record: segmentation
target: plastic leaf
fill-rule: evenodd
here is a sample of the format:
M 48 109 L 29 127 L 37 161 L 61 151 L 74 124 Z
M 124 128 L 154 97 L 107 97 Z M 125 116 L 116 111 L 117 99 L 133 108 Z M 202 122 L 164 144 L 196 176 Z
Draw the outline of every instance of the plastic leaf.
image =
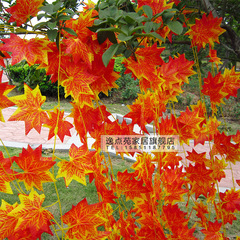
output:
M 240 211 L 240 190 L 236 190 L 232 189 L 231 190 L 227 190 L 223 193 L 219 193 L 219 195 L 222 201 L 222 208 L 226 210 L 231 212 Z
M 52 112 L 48 112 L 50 116 L 47 124 L 43 125 L 46 127 L 49 127 L 50 129 L 48 137 L 48 139 L 51 139 L 55 134 L 56 133 L 59 137 L 62 142 L 64 141 L 64 137 L 67 136 L 71 136 L 70 129 L 74 126 L 69 122 L 64 120 L 64 111 L 59 111 L 59 109 L 54 108 L 54 111 Z
M 0 233 L 1 239 L 3 239 L 10 236 L 14 233 L 14 230 L 18 222 L 18 218 L 17 218 L 14 216 L 9 216 L 9 213 L 18 206 L 18 203 L 11 205 L 2 199 L 2 203 L 0 209 Z
M 18 108 L 8 120 L 9 121 L 25 121 L 25 134 L 27 135 L 30 131 L 30 130 L 34 128 L 39 134 L 41 131 L 42 125 L 43 123 L 47 123 L 48 119 L 47 113 L 43 110 L 41 109 L 41 105 L 45 102 L 46 98 L 46 97 L 42 96 L 38 86 L 33 90 L 25 84 L 24 85 L 24 94 L 19 96 L 11 97 L 10 100 L 16 104 Z
M 14 180 L 16 178 L 13 176 L 14 172 L 15 171 L 11 170 L 12 163 L 10 159 L 8 158 L 4 158 L 3 154 L 4 153 L 0 152 L 0 192 L 9 193 L 7 194 L 11 194 L 13 193 L 10 185 L 10 182 Z
M 39 190 L 43 191 L 42 184 L 42 183 L 49 182 L 53 182 L 55 181 L 53 175 L 49 172 L 50 168 L 57 162 L 52 161 L 52 157 L 45 158 L 41 156 L 42 154 L 42 145 L 41 145 L 37 148 L 34 151 L 28 144 L 28 148 L 26 149 L 23 148 L 22 153 L 20 153 L 19 157 L 13 157 L 13 159 L 23 171 L 24 172 L 19 172 L 16 176 L 19 180 L 24 182 L 26 189 L 29 190 L 34 187 L 35 187 Z
M 8 58 L 12 58 L 11 57 L 6 51 L 0 51 L 1 55 L 0 53 L 0 65 L 4 67 L 5 69 L 5 64 L 4 59 Z M 2 43 L 0 43 L 0 50 L 1 48 L 4 44 Z
M 136 174 L 132 173 L 128 173 L 128 171 L 126 170 L 122 173 L 123 172 L 118 172 L 117 176 L 118 180 L 118 182 L 114 183 L 114 185 L 113 187 L 115 191 L 117 191 L 118 194 L 123 194 L 126 196 L 126 200 L 130 200 L 129 199 L 133 200 L 140 199 L 142 198 L 142 194 L 145 194 L 149 192 L 149 189 L 145 186 L 143 186 L 144 183 L 142 179 L 139 181 L 134 178 Z
M 221 34 L 225 32 L 226 31 L 222 28 L 220 26 L 222 22 L 222 18 L 214 18 L 212 14 L 212 12 L 211 11 L 207 17 L 205 13 L 204 13 L 201 20 L 197 19 L 196 18 L 196 23 L 190 26 L 190 30 L 186 33 L 193 41 L 193 45 L 195 45 L 200 49 L 201 47 L 205 48 L 206 44 L 208 44 L 213 47 L 215 42 L 219 43 L 219 39 L 218 38 Z
M 86 66 L 83 64 L 79 66 L 75 66 L 74 64 L 69 64 L 66 68 L 66 76 L 64 80 L 63 78 L 61 84 L 65 89 L 65 97 L 71 95 L 75 100 L 79 100 L 79 95 L 82 94 L 86 95 L 90 94 L 90 95 L 94 93 L 92 91 L 89 85 L 93 82 L 97 80 L 97 77 L 93 75 L 88 72 Z
M 41 7 L 44 0 L 17 0 L 15 5 L 5 10 L 12 15 L 9 21 L 10 22 L 15 22 L 16 20 L 17 26 L 19 26 L 26 22 L 28 18 L 36 16 L 38 12 L 40 7 Z
M 94 172 L 94 166 L 91 161 L 91 159 L 95 153 L 94 151 L 89 151 L 86 145 L 83 145 L 79 148 L 72 144 L 69 151 L 70 160 L 69 161 L 65 161 L 65 160 L 58 163 L 59 169 L 58 173 L 57 178 L 62 177 L 64 177 L 66 185 L 68 187 L 72 180 L 75 180 L 85 185 L 86 185 L 86 181 L 85 176 L 90 173 Z
M 64 223 L 68 225 L 69 229 L 66 233 L 66 237 L 73 239 L 104 239 L 107 237 L 103 238 L 96 238 L 102 233 L 98 231 L 97 232 L 97 227 L 104 224 L 106 220 L 103 216 L 103 204 L 101 203 L 92 204 L 88 205 L 86 198 L 85 198 L 75 206 L 72 206 L 72 209 L 63 215 L 62 219 Z M 111 232 L 107 233 L 105 232 L 107 236 Z
M 2 109 L 16 105 L 7 97 L 7 95 L 11 90 L 15 88 L 15 86 L 8 85 L 8 83 L 7 82 L 3 83 L 0 82 L 0 121 L 4 122 L 5 121 L 2 114 Z
M 218 66 L 218 64 L 222 64 L 221 59 L 217 57 L 217 50 L 215 50 L 210 47 L 209 51 L 209 55 L 208 56 L 206 56 L 210 58 L 209 62 L 213 62 L 217 65 L 215 66 Z
M 40 237 L 43 232 L 48 232 L 46 233 L 52 234 L 52 233 L 49 227 L 51 224 L 50 220 L 54 218 L 52 214 L 49 211 L 42 208 L 42 203 L 44 202 L 45 196 L 44 194 L 39 195 L 36 191 L 32 189 L 29 195 L 19 194 L 20 204 L 9 213 L 8 215 L 12 217 L 14 217 L 19 220 L 18 221 L 16 226 L 14 232 L 25 230 L 29 230 L 33 239 L 36 239 Z
M 224 103 L 223 100 L 224 97 L 227 96 L 227 93 L 223 92 L 223 87 L 224 83 L 220 77 L 221 77 L 221 72 L 219 72 L 214 78 L 210 72 L 208 74 L 208 77 L 204 79 L 204 84 L 202 89 L 202 93 L 210 97 L 211 103 L 212 108 L 215 113 L 216 109 L 216 105 L 220 105 L 220 103 Z
M 240 73 L 235 71 L 234 67 L 231 69 L 229 69 L 225 68 L 224 73 L 221 75 L 220 80 L 221 81 L 225 82 L 224 83 L 222 90 L 222 92 L 227 93 L 226 99 L 229 99 L 230 96 L 237 97 L 237 92 L 240 87 Z
M 47 57 L 47 53 L 51 50 L 46 46 L 49 42 L 45 40 L 36 38 L 36 39 L 27 40 L 21 38 L 15 34 L 10 34 L 10 38 L 2 39 L 2 40 L 5 44 L 0 47 L 0 50 L 9 51 L 7 52 L 12 52 L 11 59 L 12 57 L 12 65 L 13 65 L 23 60 L 27 61 L 29 65 L 32 65 L 36 63 L 43 63 L 47 64 L 48 62 Z
M 213 239 L 220 240 L 224 239 L 223 237 L 223 233 L 220 232 L 222 224 L 223 223 L 220 223 L 216 220 L 214 223 L 209 221 L 208 224 L 206 231 L 205 229 L 201 230 L 202 233 L 204 233 L 205 237 L 204 239 L 209 240 Z

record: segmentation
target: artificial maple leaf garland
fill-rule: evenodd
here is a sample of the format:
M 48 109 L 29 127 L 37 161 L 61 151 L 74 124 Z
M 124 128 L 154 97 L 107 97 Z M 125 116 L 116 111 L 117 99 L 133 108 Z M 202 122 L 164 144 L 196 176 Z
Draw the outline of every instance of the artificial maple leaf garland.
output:
M 57 81 L 64 87 L 66 96 L 71 95 L 73 108 L 69 117 L 73 117 L 73 123 L 83 144 L 80 148 L 72 144 L 69 150 L 70 160 L 61 160 L 56 164 L 59 168 L 56 176 L 49 171 L 55 164 L 54 158 L 42 158 L 42 145 L 33 150 L 29 145 L 18 157 L 5 158 L 0 151 L 0 192 L 12 193 L 10 182 L 24 182 L 29 194 L 19 194 L 20 203 L 11 205 L 3 200 L 0 209 L 0 238 L 19 239 L 39 239 L 43 232 L 52 234 L 50 227 L 54 216 L 42 206 L 45 196 L 36 192 L 34 188 L 43 191 L 43 184 L 55 182 L 55 178 L 64 177 L 67 187 L 74 180 L 86 185 L 86 175 L 90 183 L 94 180 L 100 203 L 89 204 L 85 198 L 61 217 L 62 222 L 68 226 L 65 236 L 71 239 L 119 239 L 123 237 L 127 239 L 194 239 L 195 224 L 192 228 L 189 223 L 191 213 L 180 210 L 179 203 L 194 197 L 204 196 L 214 203 L 216 214 L 216 221 L 210 221 L 207 216 L 209 210 L 203 202 L 193 202 L 201 232 L 208 238 L 224 239 L 225 235 L 220 231 L 226 223 L 231 223 L 236 220 L 235 212 L 240 211 L 240 192 L 234 189 L 221 193 L 219 201 L 215 202 L 217 184 L 225 177 L 225 170 L 229 162 L 234 163 L 240 161 L 239 134 L 227 136 L 218 132 L 219 123 L 214 115 L 206 120 L 206 107 L 201 101 L 182 112 L 179 117 L 173 115 L 163 117 L 167 104 L 177 100 L 176 96 L 183 92 L 182 85 L 188 82 L 189 77 L 195 74 L 193 69 L 194 61 L 187 60 L 184 54 L 169 58 L 167 62 L 160 57 L 164 49 L 156 43 L 152 44 L 147 40 L 142 41 L 143 48 L 137 48 L 135 55 L 124 60 L 127 73 L 131 72 L 135 78 L 139 79 L 142 92 L 134 104 L 129 106 L 130 112 L 124 117 L 133 119 L 130 125 L 124 119 L 121 125 L 117 120 L 111 121 L 105 106 L 98 106 L 98 95 L 101 91 L 105 93 L 117 86 L 115 82 L 119 76 L 114 70 L 114 59 L 105 67 L 102 61 L 102 55 L 111 44 L 108 40 L 99 45 L 96 34 L 88 30 L 97 16 L 96 11 L 89 10 L 80 14 L 79 18 L 65 21 L 65 26 L 75 30 L 77 37 L 62 30 L 62 38 L 58 47 L 47 38 L 26 40 L 12 33 L 9 39 L 3 39 L 0 49 L 8 58 L 8 52 L 12 52 L 12 65 L 25 59 L 29 65 L 38 64 L 40 68 L 45 68 L 53 83 Z M 137 160 L 132 166 L 132 171 L 117 172 L 116 177 L 103 162 L 107 162 L 100 153 L 101 147 L 101 135 L 136 135 L 132 127 L 137 123 L 143 132 L 148 133 L 145 124 L 151 122 L 155 125 L 157 133 L 161 135 L 180 135 L 180 143 L 187 143 L 194 138 L 194 145 L 214 140 L 214 144 L 209 158 L 205 153 L 197 153 L 194 148 L 188 152 L 188 163 L 182 166 L 182 158 L 175 153 L 156 152 L 152 155 L 145 153 L 138 153 Z M 57 108 L 45 111 L 41 107 L 45 100 L 37 87 L 33 90 L 24 85 L 25 94 L 8 99 L 7 95 L 14 87 L 0 83 L 0 110 L 16 104 L 18 108 L 8 121 L 25 121 L 26 135 L 33 128 L 40 133 L 42 125 L 49 128 L 49 139 L 57 135 L 63 142 L 65 135 L 69 136 L 72 124 L 64 119 L 64 112 Z M 202 93 L 210 97 L 214 114 L 224 97 L 235 96 L 240 85 L 240 76 L 234 68 L 215 75 L 209 74 L 204 81 Z M 220 25 L 221 19 L 214 18 L 210 12 L 209 16 L 204 15 L 192 25 L 187 33 L 195 46 L 205 48 L 208 43 L 211 47 L 209 56 L 214 63 L 220 63 L 215 50 L 212 49 L 214 42 L 219 42 L 218 36 L 224 32 Z M 7 10 L 12 16 L 10 21 L 16 21 L 19 26 L 31 16 L 35 16 L 43 1 L 18 0 L 16 5 Z M 152 6 L 155 14 L 172 8 L 173 2 L 177 5 L 179 1 L 154 1 L 138 1 L 138 8 L 147 5 Z M 133 203 L 130 210 L 119 205 L 119 219 L 114 218 L 112 205 L 123 201 L 122 196 Z M 164 38 L 171 35 L 169 27 L 162 25 L 158 32 Z M 93 145 L 96 151 L 89 151 L 87 147 L 87 133 L 96 141 Z M 104 227 L 104 231 L 98 231 L 100 226 Z M 161 22 L 161 16 L 154 21 Z M 0 111 L 0 121 L 4 120 Z M 23 10 L 22 6 L 31 6 Z M 19 168 L 16 172 L 15 163 Z M 0 63 L 4 63 L 1 56 Z

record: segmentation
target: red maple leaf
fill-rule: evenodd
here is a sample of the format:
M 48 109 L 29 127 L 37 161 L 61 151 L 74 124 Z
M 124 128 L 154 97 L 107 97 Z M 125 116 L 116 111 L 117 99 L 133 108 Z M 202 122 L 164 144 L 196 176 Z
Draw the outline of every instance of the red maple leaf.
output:
M 222 87 L 222 92 L 227 93 L 226 99 L 229 99 L 230 96 L 237 97 L 237 92 L 240 87 L 240 73 L 235 71 L 234 66 L 231 70 L 226 68 L 225 69 L 223 74 L 221 75 L 220 80 L 220 81 L 224 82 L 223 89 Z
M 240 130 L 237 130 L 236 134 L 234 135 L 232 135 L 232 140 L 236 143 L 240 143 Z
M 228 161 L 232 162 L 234 164 L 237 162 L 235 161 L 240 161 L 240 143 L 235 144 L 231 142 L 231 136 L 226 136 L 224 132 L 220 133 L 222 134 L 218 133 L 214 136 L 214 144 L 210 153 L 213 155 L 215 155 L 219 154 Z
M 23 39 L 18 36 L 15 34 L 10 34 L 10 38 L 2 39 L 1 39 L 5 44 L 0 47 L 0 50 L 11 52 L 12 64 L 13 65 L 23 60 L 27 61 L 29 65 L 32 65 L 36 63 L 43 63 L 47 64 L 48 60 L 47 59 L 47 54 L 50 50 L 47 45 L 49 44 L 49 41 L 35 38 L 30 40 Z
M 48 122 L 48 117 L 47 112 L 41 109 L 41 105 L 45 102 L 46 98 L 42 96 L 38 86 L 33 90 L 25 84 L 24 85 L 24 94 L 19 96 L 11 97 L 10 99 L 13 103 L 17 105 L 18 108 L 8 120 L 9 121 L 25 121 L 25 134 L 27 135 L 30 131 L 30 130 L 34 128 L 39 133 L 41 132 L 42 124 Z
M 139 94 L 137 99 L 136 100 L 133 104 L 128 106 L 130 110 L 130 112 L 123 117 L 126 118 L 131 118 L 132 120 L 132 124 L 138 124 L 141 128 L 141 130 L 147 133 L 149 133 L 144 125 L 149 124 L 153 121 L 157 122 L 158 118 L 158 117 L 162 116 L 162 113 L 165 112 L 166 108 L 167 100 L 166 96 L 162 93 L 158 92 L 157 93 L 153 93 L 149 91 L 148 91 L 144 94 Z
M 186 169 L 187 175 L 186 175 L 189 180 L 192 187 L 191 191 L 196 194 L 196 199 L 198 198 L 200 194 L 203 194 L 206 198 L 207 196 L 207 195 L 211 190 L 211 185 L 213 182 L 212 174 L 213 170 L 207 169 L 204 163 L 200 164 L 201 163 L 196 163 L 194 166 L 190 164 L 189 165 Z
M 189 191 L 184 187 L 187 183 L 188 182 L 184 179 L 185 175 L 182 171 L 182 167 L 180 168 L 172 169 L 166 168 L 162 175 L 161 174 L 161 178 L 164 188 L 164 192 L 165 196 L 164 197 L 164 201 L 166 201 L 166 205 L 168 203 L 173 205 L 176 202 L 183 201 L 183 195 L 187 193 Z
M 240 211 L 240 190 L 236 190 L 232 189 L 231 190 L 227 190 L 223 193 L 219 193 L 219 195 L 222 201 L 222 208 L 226 210 L 231 212 Z
M 128 171 L 126 170 L 122 173 L 123 172 L 118 172 L 117 175 L 118 180 L 117 182 L 113 182 L 113 188 L 120 196 L 120 194 L 124 194 L 126 196 L 126 200 L 130 200 L 128 199 L 135 200 L 141 198 L 142 198 L 142 194 L 145 194 L 149 192 L 149 189 L 145 186 L 143 186 L 144 183 L 142 179 L 140 180 L 136 180 L 135 178 L 135 174 L 133 173 L 128 173 Z
M 91 83 L 90 86 L 96 97 L 101 92 L 108 96 L 109 91 L 113 88 L 118 88 L 118 85 L 114 82 L 121 76 L 115 72 L 114 69 L 114 62 L 113 58 L 109 63 L 107 67 L 104 66 L 102 59 L 102 55 L 98 53 L 97 55 L 95 52 L 94 56 L 94 60 L 92 63 L 92 69 L 89 70 L 89 72 L 97 77 L 97 80 Z
M 50 116 L 48 122 L 43 126 L 50 128 L 49 134 L 48 136 L 48 140 L 52 138 L 55 134 L 57 134 L 62 142 L 64 141 L 64 138 L 67 134 L 67 136 L 71 136 L 70 132 L 69 130 L 74 126 L 69 122 L 64 120 L 64 111 L 59 111 L 59 109 L 55 108 L 54 108 L 53 112 L 48 111 L 48 113 Z
M 136 160 L 136 162 L 130 167 L 136 170 L 135 171 L 134 174 L 136 175 L 138 179 L 142 179 L 146 186 L 151 188 L 152 186 L 152 175 L 155 169 L 155 167 L 153 163 L 152 163 L 154 160 L 152 156 L 153 155 L 143 152 L 144 153 L 140 155 L 137 155 Z
M 102 233 L 97 230 L 97 226 L 98 227 L 102 225 L 107 221 L 104 217 L 103 203 L 90 204 L 90 206 L 87 202 L 86 198 L 85 198 L 75 206 L 72 206 L 72 209 L 63 215 L 62 219 L 65 224 L 67 224 L 69 229 L 66 233 L 66 237 L 70 238 L 71 239 L 98 239 L 97 237 L 102 234 Z M 106 236 L 105 237 L 111 233 L 109 232 L 105 232 Z
M 92 66 L 92 61 L 94 60 L 94 56 L 93 54 L 86 43 L 82 42 L 83 41 L 79 38 L 71 38 L 67 39 L 64 39 L 63 41 L 66 45 L 67 46 L 65 52 L 72 55 L 74 64 L 77 64 L 81 59 L 90 69 Z
M 0 192 L 8 193 L 11 194 L 13 193 L 10 184 L 10 182 L 14 180 L 15 179 L 14 174 L 15 173 L 12 169 L 11 171 L 12 161 L 12 160 L 8 158 L 4 158 L 3 154 L 4 153 L 0 152 Z
M 181 112 L 181 115 L 176 119 L 175 117 L 171 118 L 173 119 L 174 127 L 176 128 L 177 132 L 178 135 L 179 133 L 180 141 L 183 142 L 184 142 L 188 144 L 189 140 L 194 139 L 196 135 L 196 131 L 199 131 L 200 127 L 200 125 L 204 119 L 203 117 L 199 117 L 198 114 L 198 112 L 194 111 L 190 111 L 188 107 L 187 107 L 185 112 Z
M 221 223 L 216 220 L 214 223 L 209 221 L 208 224 L 207 228 L 206 229 L 202 229 L 201 232 L 204 233 L 205 237 L 204 239 L 209 240 L 215 239 L 218 240 L 224 239 L 223 237 L 223 233 L 220 232 L 222 224 L 223 223 Z
M 40 7 L 41 7 L 44 0 L 17 0 L 15 5 L 5 10 L 11 14 L 11 19 L 10 17 L 9 22 L 16 22 L 17 24 L 17 26 L 19 26 L 26 22 L 30 17 L 31 16 L 33 17 L 37 15 L 38 12 Z
M 56 162 L 52 161 L 52 158 L 50 157 L 45 158 L 41 156 L 42 154 L 42 145 L 41 145 L 37 148 L 34 150 L 28 145 L 27 149 L 23 148 L 22 153 L 19 154 L 19 157 L 14 156 L 13 159 L 23 171 L 16 174 L 16 178 L 17 178 L 21 181 L 23 181 L 27 190 L 29 190 L 34 187 L 35 187 L 39 190 L 43 191 L 42 184 L 42 183 L 47 182 L 53 182 L 55 181 L 53 176 L 49 171 L 49 170 Z
M 185 34 L 190 36 L 188 37 L 193 40 L 193 45 L 194 45 L 198 47 L 198 51 L 201 47 L 205 48 L 206 44 L 209 44 L 210 46 L 214 46 L 214 42 L 220 43 L 218 38 L 221 34 L 225 32 L 226 31 L 222 28 L 220 26 L 222 22 L 222 18 L 214 18 L 212 14 L 212 12 L 211 11 L 207 17 L 205 13 L 204 13 L 201 20 L 197 19 L 196 20 L 195 24 L 194 24 L 190 26 L 190 30 Z
M 70 95 L 76 100 L 78 100 L 80 94 L 89 95 L 87 94 L 93 95 L 93 93 L 90 87 L 90 84 L 96 80 L 98 78 L 94 75 L 90 74 L 87 70 L 86 66 L 83 64 L 79 65 L 81 66 L 76 66 L 73 64 L 69 64 L 71 65 L 66 66 L 66 71 L 65 69 L 66 74 L 64 79 L 62 79 L 61 84 L 65 89 L 65 97 L 69 96 Z
M 210 55 L 206 56 L 210 58 L 209 62 L 214 62 L 218 67 L 218 64 L 222 64 L 221 59 L 217 57 L 217 50 L 215 50 L 210 47 L 209 50 L 209 54 Z
M 87 138 L 86 137 L 88 132 L 90 133 L 99 128 L 103 122 L 109 122 L 108 115 L 109 117 L 110 113 L 106 111 L 106 106 L 102 105 L 96 108 L 95 108 L 85 105 L 82 107 L 77 103 L 73 102 L 72 104 L 74 108 L 72 109 L 72 113 L 68 116 L 74 118 L 74 125 L 79 135 L 82 142 L 86 142 Z
M 14 233 L 14 230 L 18 222 L 18 219 L 14 216 L 9 216 L 9 213 L 18 206 L 18 205 L 17 201 L 15 204 L 11 205 L 2 199 L 2 203 L 0 209 L 0 233 L 1 239 L 4 239 L 10 236 Z
M 39 195 L 36 191 L 32 189 L 29 195 L 19 194 L 20 204 L 11 211 L 8 215 L 17 219 L 17 224 L 16 224 L 12 238 L 10 236 L 9 239 L 15 239 L 14 237 L 15 233 L 21 232 L 26 234 L 30 237 L 29 239 L 34 239 L 41 238 L 41 233 L 45 232 L 53 235 L 51 230 L 49 226 L 53 224 L 49 221 L 54 218 L 52 214 L 47 210 L 46 210 L 41 206 L 45 198 L 44 194 Z M 25 240 L 28 239 L 23 236 Z
M 196 210 L 197 213 L 196 214 L 197 217 L 201 219 L 201 222 L 200 222 L 202 226 L 206 226 L 206 224 L 208 221 L 207 216 L 205 216 L 209 213 L 208 208 L 205 204 L 204 206 L 204 203 L 201 201 L 200 203 L 196 202 L 195 201 L 195 206 L 193 206 L 193 209 Z
M 136 239 L 149 239 L 162 240 L 166 240 L 167 238 L 165 236 L 163 228 L 159 221 L 157 217 L 151 213 L 145 212 L 141 215 L 143 215 L 141 218 L 137 219 L 137 221 L 141 226 L 140 230 L 138 231 L 136 235 Z
M 7 82 L 3 83 L 0 82 L 0 121 L 4 122 L 4 119 L 2 113 L 2 109 L 12 106 L 16 105 L 7 97 L 7 95 L 11 90 L 15 88 L 15 86 L 8 85 L 8 83 Z
M 70 160 L 66 161 L 64 160 L 58 163 L 59 169 L 58 173 L 57 178 L 62 177 L 64 177 L 66 185 L 68 187 L 72 180 L 75 180 L 85 185 L 86 185 L 86 181 L 85 176 L 90 173 L 94 172 L 94 166 L 92 163 L 91 159 L 95 153 L 95 151 L 89 151 L 87 145 L 82 145 L 79 149 L 76 145 L 72 144 L 69 151 Z

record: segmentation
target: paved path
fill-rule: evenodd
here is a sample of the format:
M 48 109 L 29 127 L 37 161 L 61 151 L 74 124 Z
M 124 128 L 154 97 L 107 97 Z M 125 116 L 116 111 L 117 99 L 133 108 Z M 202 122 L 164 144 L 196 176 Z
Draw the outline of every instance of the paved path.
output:
M 13 147 L 27 147 L 28 144 L 32 146 L 32 147 L 36 147 L 41 144 L 43 145 L 43 149 L 49 148 L 53 148 L 54 144 L 54 138 L 48 140 L 48 135 L 49 129 L 44 127 L 42 129 L 40 134 L 34 129 L 31 130 L 27 136 L 25 136 L 25 129 L 24 122 L 6 121 L 12 115 L 16 108 L 12 107 L 11 108 L 3 109 L 2 111 L 4 118 L 6 122 L 0 122 L 0 138 L 6 146 Z M 225 191 L 226 188 L 230 188 L 233 186 L 232 173 L 235 180 L 240 180 L 240 161 L 236 165 L 232 165 L 233 172 L 229 169 L 225 170 L 226 178 L 221 181 L 219 185 L 221 191 Z M 73 143 L 78 146 L 81 146 L 81 143 L 75 129 L 73 127 L 71 130 L 71 137 L 65 136 L 63 144 L 58 138 L 56 144 L 56 149 L 67 150 L 71 145 Z M 199 153 L 205 152 L 209 153 L 209 144 L 202 145 L 198 144 L 194 149 Z M 185 151 L 191 151 L 193 144 L 190 144 L 190 146 L 185 145 L 184 147 Z M 91 144 L 95 141 L 89 137 L 89 148 L 91 148 Z M 185 159 L 185 154 L 180 152 L 179 154 Z M 235 186 L 239 189 L 239 186 L 234 182 Z M 73 120 L 70 117 L 68 120 L 69 121 Z M 132 160 L 136 159 L 133 156 Z

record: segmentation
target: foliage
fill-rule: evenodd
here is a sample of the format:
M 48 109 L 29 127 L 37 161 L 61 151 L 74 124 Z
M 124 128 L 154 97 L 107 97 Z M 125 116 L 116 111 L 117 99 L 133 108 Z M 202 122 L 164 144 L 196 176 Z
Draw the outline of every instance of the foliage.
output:
M 200 19 L 188 19 L 189 10 L 177 1 L 139 0 L 133 3 L 129 0 L 103 0 L 98 2 L 95 8 L 91 0 L 75 19 L 73 10 L 66 9 L 64 3 L 59 1 L 41 6 L 27 0 L 17 0 L 16 4 L 6 10 L 13 15 L 4 25 L 10 29 L 16 20 L 17 26 L 7 39 L 3 39 L 0 48 L 2 59 L 10 57 L 4 52 L 11 54 L 13 65 L 25 59 L 30 66 L 38 64 L 39 68 L 45 70 L 51 81 L 64 88 L 65 97 L 71 96 L 73 109 L 70 115 L 81 142 L 81 146 L 71 145 L 68 159 L 63 159 L 57 156 L 54 145 L 52 156 L 44 157 L 42 153 L 42 145 L 33 150 L 30 146 L 22 149 L 18 156 L 11 157 L 0 152 L 0 191 L 9 194 L 17 192 L 19 201 L 13 204 L 3 200 L 0 209 L 0 235 L 2 239 L 38 239 L 43 233 L 53 235 L 58 238 L 83 239 L 196 239 L 195 230 L 200 231 L 206 239 L 229 239 L 225 230 L 226 225 L 234 223 L 240 210 L 240 191 L 235 187 L 240 184 L 240 179 L 233 180 L 233 188 L 219 193 L 219 182 L 225 178 L 225 170 L 240 161 L 240 144 L 239 131 L 234 136 L 219 132 L 218 112 L 226 98 L 236 97 L 240 84 L 240 74 L 233 68 L 217 73 L 219 60 L 216 52 L 210 52 L 223 32 L 220 19 L 210 14 L 204 13 Z M 16 104 L 17 109 L 7 121 L 25 121 L 25 135 L 34 129 L 40 133 L 43 126 L 49 128 L 49 139 L 53 137 L 63 141 L 65 135 L 69 135 L 72 124 L 64 118 L 58 88 L 58 101 L 53 109 L 45 110 L 41 107 L 47 99 L 41 92 L 38 85 L 33 89 L 25 83 L 23 95 L 11 97 L 6 96 L 14 88 L 4 83 L 0 83 L 0 110 Z M 180 144 L 184 150 L 185 143 L 191 150 L 184 152 L 185 160 L 175 151 L 154 151 L 150 153 L 138 150 L 132 151 L 126 147 L 122 151 L 116 148 L 117 153 L 122 157 L 126 154 L 136 155 L 136 162 L 131 166 L 131 170 L 113 171 L 111 158 L 106 159 L 100 152 L 105 151 L 109 154 L 102 144 L 102 136 L 125 135 L 124 142 L 128 143 L 130 136 L 138 135 L 133 126 L 138 125 L 141 133 L 147 134 L 142 140 L 144 144 L 148 131 L 146 124 L 154 124 L 157 137 L 149 137 L 149 141 L 159 147 L 166 146 L 174 140 L 170 136 L 178 135 Z M 110 120 L 111 114 L 104 105 L 99 104 L 99 92 L 107 93 L 117 86 L 116 82 L 120 75 L 114 71 L 114 56 L 124 57 L 123 63 L 127 74 L 132 74 L 133 79 L 138 79 L 141 92 L 133 104 L 129 106 L 130 112 L 123 117 L 133 120 L 128 124 L 124 118 L 121 124 L 117 119 Z M 57 185 L 59 179 L 64 180 L 69 189 L 74 181 L 87 186 L 94 185 L 99 200 L 91 203 L 86 199 L 81 199 L 66 210 L 62 206 Z M 193 39 L 191 47 L 194 58 L 189 60 L 184 53 L 162 59 L 163 43 L 167 37 L 171 39 L 172 34 L 181 35 Z M 174 105 L 183 93 L 183 86 L 189 83 L 189 78 L 197 73 L 200 100 L 189 107 L 178 116 L 174 115 Z M 43 11 L 37 18 L 47 17 L 46 21 L 31 27 L 36 32 L 45 38 L 21 39 L 16 34 L 27 21 L 38 14 L 36 8 Z M 202 75 L 198 59 L 198 50 L 209 54 L 213 67 L 205 76 Z M 50 184 L 55 189 L 57 200 L 48 204 L 48 192 L 44 190 L 44 184 Z M 210 152 L 197 153 L 196 145 L 204 143 L 211 140 Z M 88 145 L 89 135 L 95 140 L 90 152 Z M 193 212 L 197 215 L 194 224 L 190 223 L 190 218 Z M 167 105 L 171 110 L 170 117 L 164 117 Z M 207 112 L 205 98 L 209 99 L 210 117 Z M 60 216 L 56 216 L 56 208 Z M 193 204 L 189 207 L 190 199 Z M 5 120 L 1 114 L 1 121 Z M 163 135 L 169 136 L 166 140 Z M 22 9 L 21 4 L 27 9 Z

